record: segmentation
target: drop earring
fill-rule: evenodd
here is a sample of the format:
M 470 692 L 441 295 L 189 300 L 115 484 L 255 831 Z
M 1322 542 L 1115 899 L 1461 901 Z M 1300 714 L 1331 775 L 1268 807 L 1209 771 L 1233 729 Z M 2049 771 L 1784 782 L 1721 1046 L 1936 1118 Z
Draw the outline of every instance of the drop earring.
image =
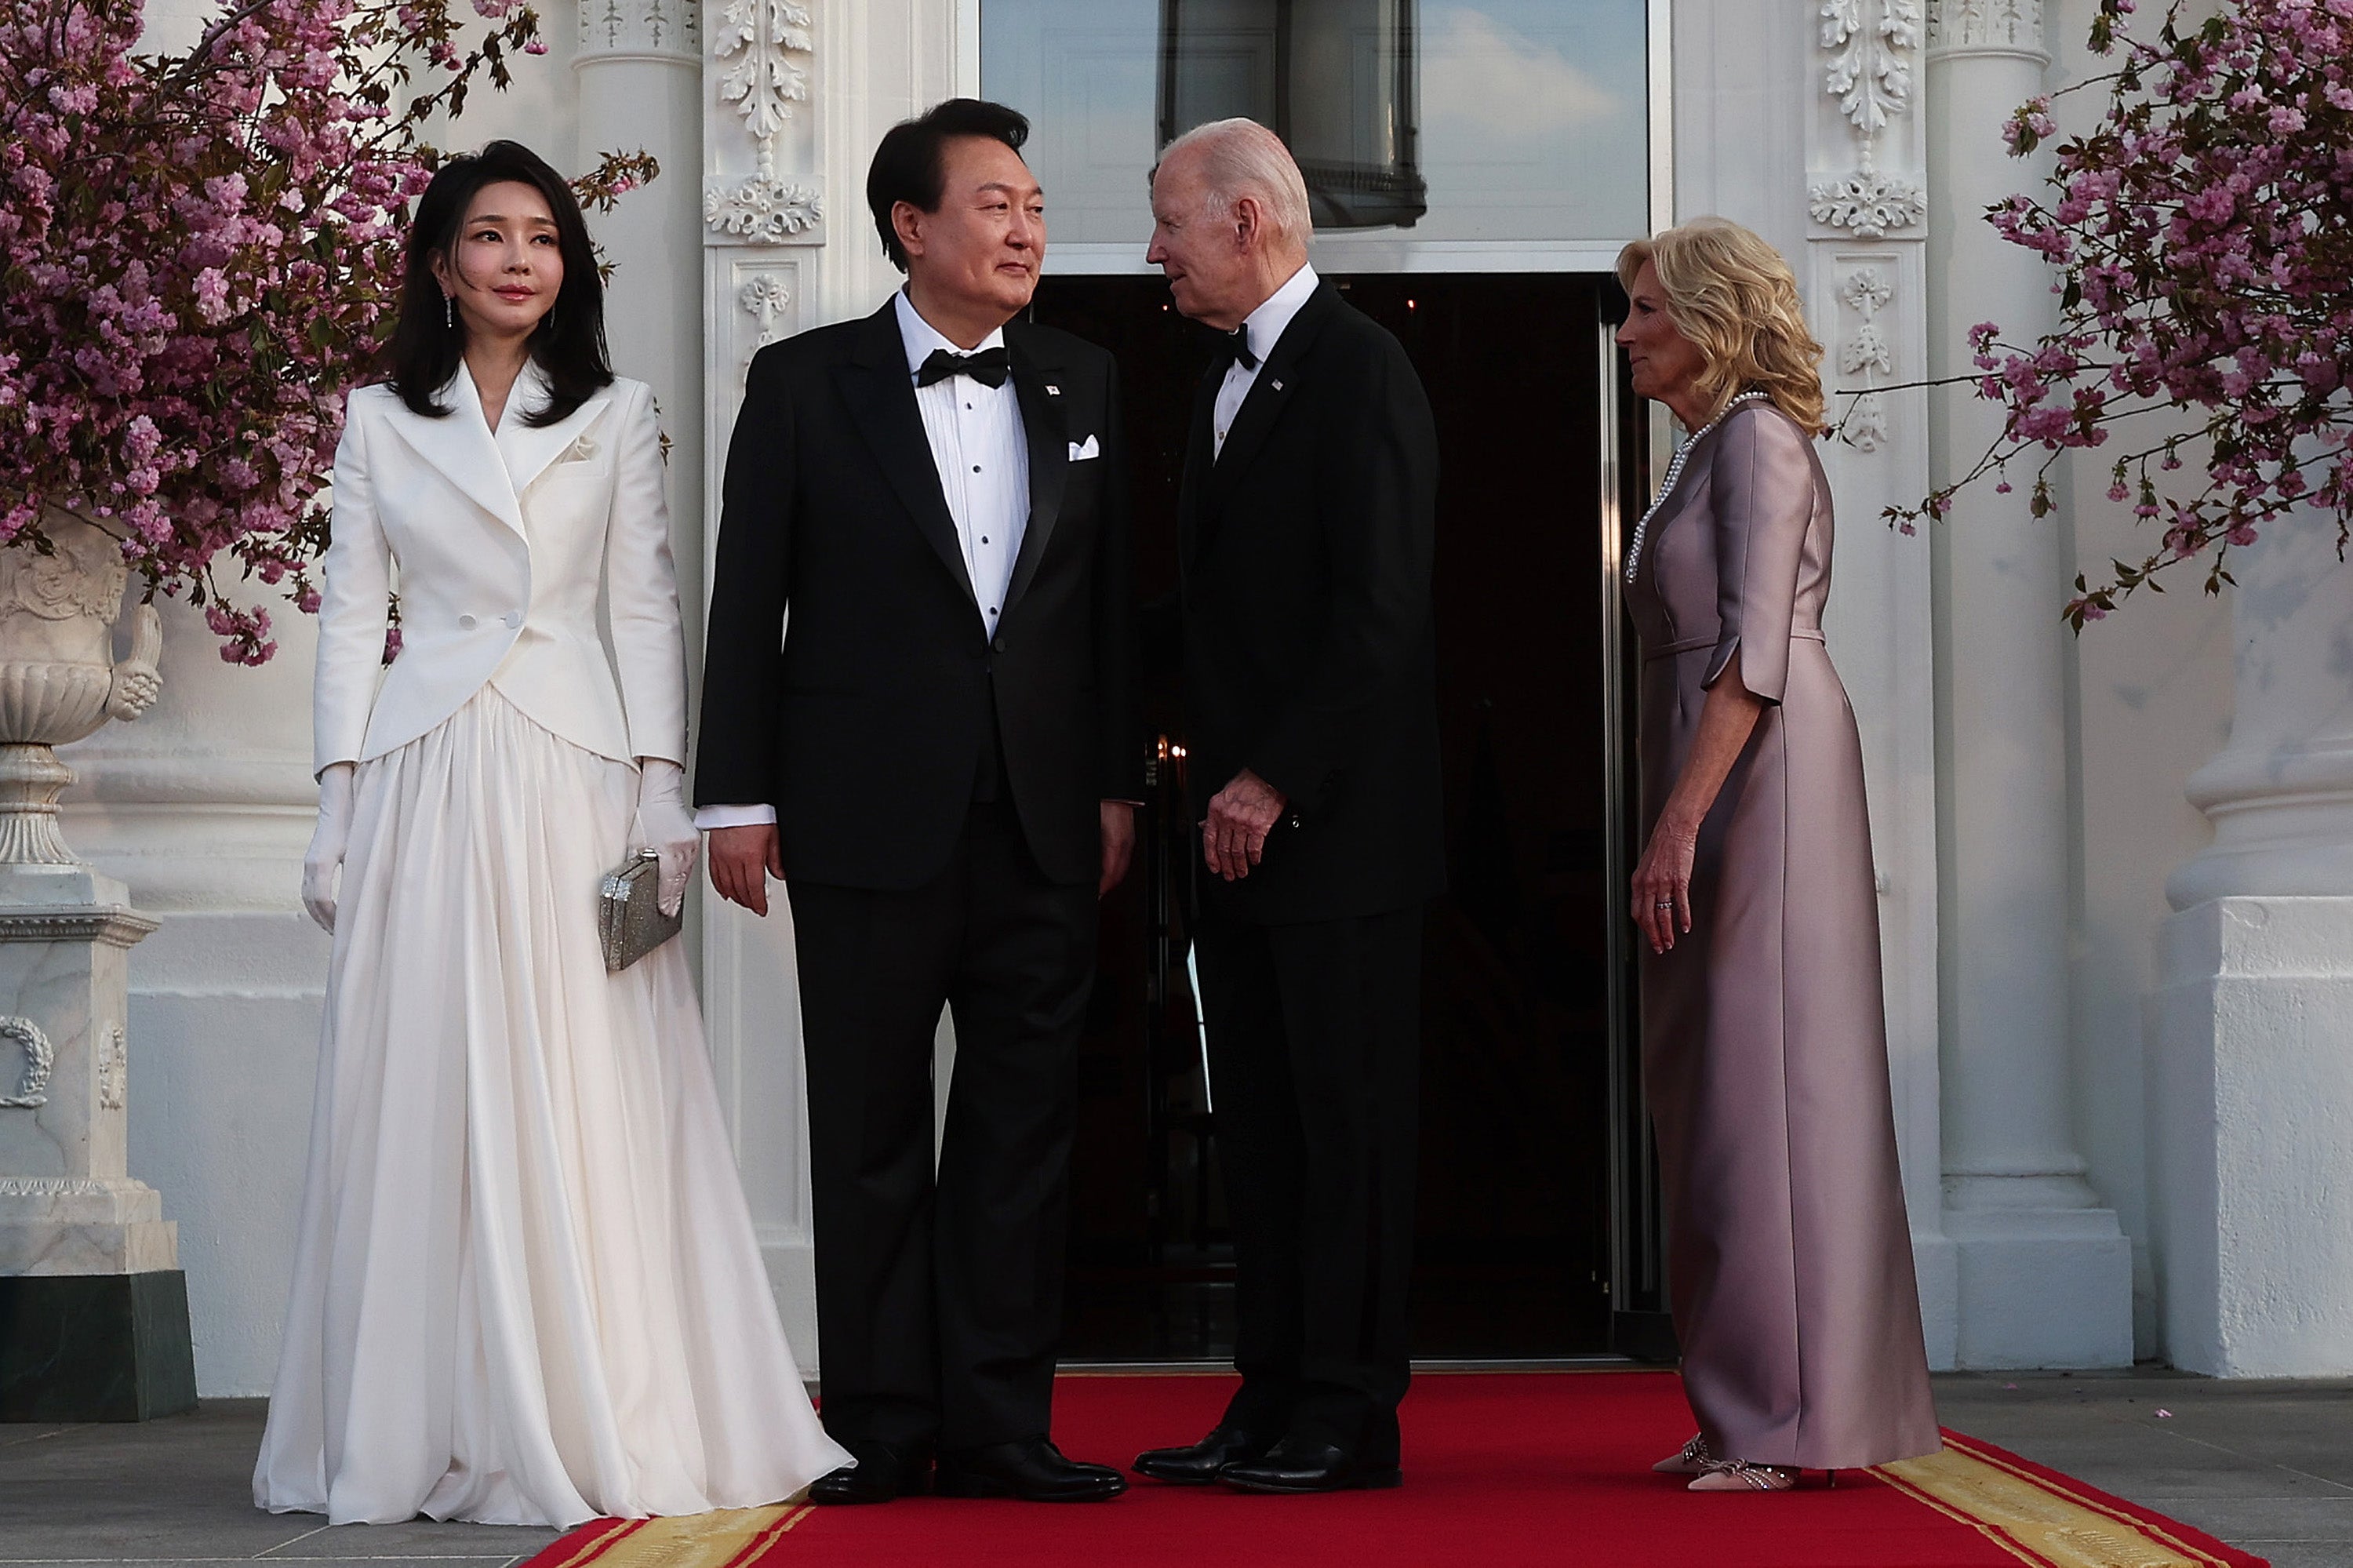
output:
M 454 329 L 454 296 L 445 293 L 444 299 L 445 312 L 445 329 Z

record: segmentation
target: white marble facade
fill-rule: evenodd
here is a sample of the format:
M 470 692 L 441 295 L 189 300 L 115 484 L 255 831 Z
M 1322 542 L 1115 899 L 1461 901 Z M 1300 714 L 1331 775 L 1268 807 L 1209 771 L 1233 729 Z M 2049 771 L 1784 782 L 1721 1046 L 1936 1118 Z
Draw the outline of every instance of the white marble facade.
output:
M 1758 228 L 1797 262 L 1835 384 L 1867 394 L 1831 464 L 1844 523 L 1831 632 L 1862 724 L 1872 788 L 1899 1128 L 1934 1360 L 1942 1366 L 2092 1365 L 2162 1356 L 2212 1371 L 2353 1371 L 2342 1321 L 2297 1336 L 2263 1319 L 2303 1310 L 2248 1281 L 2301 1248 L 2290 1287 L 2353 1298 L 2353 1258 L 2319 1255 L 2293 1224 L 2235 1227 L 2231 1219 L 2314 1190 L 2308 1163 L 2353 1145 L 2326 1116 L 2274 1142 L 2279 1094 L 2353 1096 L 2339 1065 L 2353 1031 L 2353 959 L 2326 938 L 2353 910 L 2353 817 L 2333 722 L 2353 706 L 2333 645 L 2346 569 L 2308 564 L 2325 591 L 2221 604 L 2187 592 L 2143 601 L 2077 641 L 2057 620 L 2068 579 L 2136 546 L 2095 464 L 2064 471 L 2058 517 L 2035 524 L 2007 498 L 1974 493 L 1943 528 L 1908 538 L 1879 524 L 1879 507 L 1916 498 L 1985 440 L 1982 409 L 1903 386 L 1951 368 L 1971 321 L 2030 323 L 2049 308 L 2043 279 L 1981 225 L 1982 203 L 2037 177 L 2002 152 L 2000 119 L 2024 96 L 2090 72 L 2085 0 L 1653 0 L 1666 143 L 1651 185 L 1657 217 L 1721 213 Z M 861 202 L 866 154 L 889 123 L 980 81 L 978 0 L 581 0 L 505 98 L 477 99 L 453 140 L 515 133 L 562 161 L 623 145 L 654 150 L 665 175 L 596 227 L 616 259 L 615 357 L 662 395 L 682 574 L 702 576 L 723 450 L 748 358 L 763 341 L 872 309 L 894 284 Z M 294 900 L 309 810 L 306 629 L 289 627 L 278 662 L 259 673 L 219 664 L 192 617 L 168 626 L 169 685 L 156 711 L 76 748 L 67 834 L 163 924 L 132 956 L 130 1170 L 162 1190 L 190 1283 L 200 1387 L 210 1395 L 265 1392 L 280 1315 L 326 948 Z M 789 927 L 705 905 L 698 929 L 712 1037 L 754 1215 L 797 1349 L 815 1351 Z M 194 0 L 149 0 L 155 28 L 185 27 Z M 2283 803 L 2273 759 L 2292 754 L 2309 787 Z

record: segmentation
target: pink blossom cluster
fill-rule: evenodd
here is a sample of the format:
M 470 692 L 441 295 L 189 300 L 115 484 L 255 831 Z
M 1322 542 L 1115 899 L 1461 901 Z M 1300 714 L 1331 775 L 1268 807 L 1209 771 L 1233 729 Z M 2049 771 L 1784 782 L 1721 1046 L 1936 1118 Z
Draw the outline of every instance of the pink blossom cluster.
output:
M 311 571 L 327 539 L 322 493 L 349 388 L 373 375 L 396 299 L 404 217 L 439 157 L 417 134 L 428 115 L 460 110 L 470 82 L 508 83 L 508 56 L 538 41 L 536 15 L 513 0 L 472 0 L 480 23 L 443 0 L 227 0 L 198 42 L 181 55 L 138 54 L 142 0 L 14 0 L 0 19 L 0 546 L 33 545 L 51 507 L 105 521 L 151 588 L 201 604 L 228 661 L 258 665 L 274 652 L 269 609 L 232 604 L 216 578 L 225 558 L 306 612 L 320 601 Z M 583 194 L 609 203 L 613 179 L 646 176 L 641 154 L 592 175 Z
M 2010 346 L 1989 322 L 1973 332 L 1978 395 L 2006 407 L 2005 436 L 1959 484 L 1966 484 L 2034 447 L 2044 450 L 2033 488 L 2037 515 L 2052 509 L 2050 471 L 2056 456 L 2157 426 L 2163 431 L 2116 459 L 2109 494 L 2162 529 L 2161 546 L 2140 563 L 2115 562 L 2113 579 L 2094 587 L 2080 577 L 2066 615 L 2080 629 L 2172 562 L 2205 557 L 2210 592 L 2231 580 L 2226 556 L 2282 515 L 2305 508 L 2335 514 L 2341 550 L 2353 525 L 2353 0 L 2232 0 L 2195 24 L 2171 11 L 2153 39 L 2126 34 L 2132 0 L 2103 0 L 2094 45 L 2120 58 L 2116 70 L 2079 86 L 2105 86 L 2109 101 L 2094 126 L 2056 146 L 2050 197 L 2015 196 L 1989 216 L 2004 238 L 2045 256 L 2056 272 L 2062 321 L 2033 344 Z M 2048 98 L 2019 109 L 2007 133 L 2021 155 L 2056 135 Z M 1943 516 L 1958 484 L 1895 517 Z M 2186 485 L 2164 477 L 2195 463 L 2201 471 Z

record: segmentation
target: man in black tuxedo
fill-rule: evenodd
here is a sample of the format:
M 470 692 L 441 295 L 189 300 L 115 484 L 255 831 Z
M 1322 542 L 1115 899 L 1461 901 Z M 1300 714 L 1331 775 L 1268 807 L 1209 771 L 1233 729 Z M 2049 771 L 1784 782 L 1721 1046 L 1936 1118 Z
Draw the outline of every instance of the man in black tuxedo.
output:
M 710 616 L 696 790 L 718 893 L 764 916 L 770 876 L 786 882 L 794 916 L 808 1094 L 824 1425 L 859 1461 L 811 1487 L 817 1502 L 878 1502 L 913 1492 L 1090 1501 L 1124 1489 L 1116 1470 L 1066 1460 L 1048 1436 L 1061 1299 L 1077 1044 L 1093 974 L 1097 897 L 1125 874 L 1144 759 L 1133 715 L 1126 503 L 1115 368 L 1103 349 L 1024 321 L 1045 244 L 1041 194 L 1019 154 L 1028 122 L 1003 106 L 957 99 L 892 129 L 873 158 L 867 193 L 884 247 L 909 283 L 872 317 L 810 331 L 758 353 L 731 442 Z M 952 1010 L 958 1050 L 934 1180 L 932 1053 L 942 1005 Z
M 1152 260 L 1164 267 L 1178 310 L 1228 334 L 1196 406 L 1179 506 L 1187 736 L 1208 871 L 1195 929 L 1219 1140 L 1237 1255 L 1239 1391 L 1219 1425 L 1198 1444 L 1139 1456 L 1143 1474 L 1271 1493 L 1396 1485 L 1400 1478 L 1397 1408 L 1409 1379 L 1406 1304 L 1413 1230 L 1422 907 L 1444 883 L 1430 589 L 1438 450 L 1429 400 L 1401 346 L 1306 265 L 1310 221 L 1304 182 L 1279 138 L 1247 120 L 1202 126 L 1170 145 L 1154 176 Z

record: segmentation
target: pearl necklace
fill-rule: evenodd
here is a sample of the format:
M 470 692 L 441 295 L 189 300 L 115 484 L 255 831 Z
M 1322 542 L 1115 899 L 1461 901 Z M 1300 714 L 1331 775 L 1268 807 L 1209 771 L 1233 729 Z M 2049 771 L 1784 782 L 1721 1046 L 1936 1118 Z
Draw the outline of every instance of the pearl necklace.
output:
M 1629 587 L 1634 583 L 1649 524 L 1672 494 L 1688 456 L 1703 440 L 1717 429 L 1735 412 L 1746 405 L 1769 400 L 1767 393 L 1752 389 L 1738 393 L 1715 418 L 1690 437 L 1673 454 L 1655 502 L 1635 524 L 1624 567 L 1624 580 Z

